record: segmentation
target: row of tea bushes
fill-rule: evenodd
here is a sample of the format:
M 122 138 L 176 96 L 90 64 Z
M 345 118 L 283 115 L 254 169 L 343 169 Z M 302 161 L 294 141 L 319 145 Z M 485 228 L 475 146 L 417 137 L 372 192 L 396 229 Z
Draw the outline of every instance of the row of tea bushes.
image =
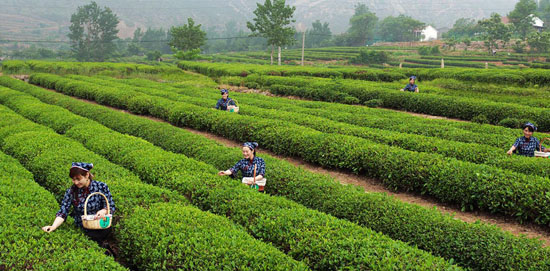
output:
M 0 204 L 0 214 L 2 218 L 0 222 L 0 256 L 0 270 L 103 270 L 107 268 L 111 270 L 127 270 L 105 254 L 103 250 L 73 227 L 66 227 L 59 229 L 54 233 L 48 234 L 42 231 L 41 227 L 48 225 L 52 222 L 54 213 L 58 205 L 52 194 L 34 182 L 33 175 L 14 159 L 0 151 Z M 0 107 L 0 113 L 3 117 L 14 113 Z M 10 118 L 0 120 L 2 123 Z M 72 223 L 71 219 L 66 223 Z
M 122 218 L 115 228 L 115 235 L 123 258 L 131 265 L 147 270 L 169 270 L 182 266 L 199 266 L 205 270 L 217 270 L 225 266 L 246 266 L 251 270 L 266 268 L 275 270 L 306 269 L 305 265 L 295 261 L 272 247 L 254 239 L 240 228 L 224 218 L 212 215 L 187 205 L 187 200 L 175 192 L 142 183 L 134 174 L 118 166 L 91 152 L 78 143 L 59 135 L 16 114 L 11 114 L 5 120 L 8 125 L 0 127 L 0 145 L 2 149 L 16 158 L 29 170 L 34 173 L 40 183 L 57 196 L 62 196 L 70 183 L 67 179 L 67 166 L 72 161 L 84 161 L 93 162 L 95 166 L 94 171 L 98 179 L 108 184 L 115 200 L 117 211 L 115 215 Z M 33 117 L 43 123 L 60 121 L 56 128 L 65 127 L 67 133 L 76 130 L 87 129 L 87 123 L 79 122 L 77 117 L 64 117 L 70 112 L 46 109 L 36 99 L 18 92 L 0 87 L 1 102 L 9 105 L 21 113 L 33 112 Z M 141 216 L 156 217 L 156 209 L 161 207 L 175 212 L 187 213 L 198 221 L 193 224 L 187 224 L 185 218 L 168 220 L 158 224 L 144 222 Z M 152 241 L 147 233 L 152 231 L 158 232 L 153 246 L 136 246 L 136 244 L 148 244 Z M 49 211 L 48 223 L 52 222 L 58 205 Z M 118 155 L 131 158 L 142 154 L 126 152 Z M 249 257 L 258 251 L 264 251 L 260 257 Z M 181 242 L 178 246 L 168 246 L 174 240 Z M 140 224 L 140 227 L 126 227 L 126 223 L 130 225 Z M 65 231 L 60 228 L 50 235 Z M 134 216 L 136 211 L 141 212 L 139 216 Z M 135 211 L 136 206 L 144 207 Z M 214 232 L 209 228 L 214 228 L 219 231 Z M 182 172 L 181 177 L 187 177 Z
M 267 167 L 271 177 L 268 192 L 285 196 L 308 206 L 361 224 L 390 235 L 391 237 L 415 244 L 445 258 L 454 258 L 458 263 L 476 269 L 489 270 L 493 269 L 498 270 L 507 267 L 514 269 L 520 269 L 528 267 L 518 267 L 531 260 L 522 259 L 523 253 L 519 251 L 536 249 L 528 253 L 536 258 L 546 253 L 531 241 L 515 238 L 496 229 L 482 224 L 467 224 L 442 215 L 437 211 L 424 209 L 417 206 L 408 205 L 379 194 L 364 193 L 349 186 L 342 186 L 321 175 L 310 173 L 295 167 L 285 161 L 261 154 L 267 163 Z M 52 93 L 35 93 L 45 99 L 58 101 L 65 104 L 72 103 L 71 108 L 77 113 L 99 121 L 113 129 L 141 137 L 167 150 L 187 155 L 221 168 L 228 168 L 241 157 L 239 148 L 230 150 L 209 140 L 169 125 L 115 111 L 96 105 L 91 105 Z M 478 247 L 473 252 L 467 244 L 473 242 L 481 242 L 487 244 L 482 250 Z M 144 84 L 144 80 L 135 80 L 143 85 L 161 89 L 160 85 L 150 82 L 151 85 Z M 505 255 L 498 251 L 509 246 L 518 247 L 514 249 L 504 249 L 510 253 Z M 454 245 L 448 246 L 448 239 L 455 240 Z
M 195 205 L 212 212 L 225 215 L 248 230 L 252 234 L 262 240 L 273 244 L 294 258 L 304 260 L 314 269 L 368 268 L 373 269 L 395 268 L 400 269 L 458 269 L 441 259 L 365 228 L 360 227 L 353 223 L 337 219 L 319 212 L 310 210 L 285 199 L 257 193 L 237 182 L 227 182 L 223 178 L 215 176 L 216 170 L 212 167 L 185 157 L 164 151 L 144 141 L 114 132 L 89 120 L 81 119 L 79 127 L 74 126 L 66 131 L 58 131 L 81 142 L 94 151 L 130 169 L 147 182 L 173 190 L 187 196 Z M 35 118 L 52 127 L 58 127 L 77 116 L 70 114 L 61 114 L 58 107 L 42 105 L 32 103 L 24 104 L 30 97 L 21 97 L 15 94 L 5 95 L 1 100 L 20 108 L 20 112 L 28 117 L 36 116 L 37 111 L 43 112 L 49 109 L 44 115 L 53 117 L 47 118 Z

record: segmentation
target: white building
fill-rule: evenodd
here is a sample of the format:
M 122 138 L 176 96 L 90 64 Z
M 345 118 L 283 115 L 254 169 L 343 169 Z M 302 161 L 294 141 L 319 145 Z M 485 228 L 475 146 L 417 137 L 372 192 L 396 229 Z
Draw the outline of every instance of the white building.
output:
M 533 14 L 531 14 L 527 17 L 530 17 L 532 26 L 539 32 L 541 32 L 544 28 L 544 21 L 543 21 L 538 17 Z M 502 17 L 501 22 L 507 25 L 510 24 L 510 20 L 509 18 L 505 16 L 506 17 Z
M 438 30 L 431 26 L 432 25 L 427 25 L 421 32 L 422 37 L 421 41 L 425 41 L 436 40 L 438 39 Z
M 537 18 L 534 14 L 530 14 L 532 15 L 528 15 L 532 18 L 532 23 L 533 27 L 539 31 L 539 32 L 543 30 L 544 26 L 544 21 L 542 21 L 538 16 Z

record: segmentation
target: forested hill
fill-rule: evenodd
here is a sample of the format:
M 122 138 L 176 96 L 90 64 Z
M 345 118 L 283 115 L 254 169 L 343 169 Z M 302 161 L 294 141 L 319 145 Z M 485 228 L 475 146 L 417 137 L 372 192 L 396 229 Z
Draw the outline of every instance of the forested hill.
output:
M 329 22 L 333 33 L 339 33 L 346 30 L 349 19 L 353 13 L 355 4 L 359 2 L 364 3 L 381 18 L 391 15 L 405 14 L 422 21 L 440 27 L 450 27 L 456 19 L 463 17 L 476 18 L 488 17 L 493 11 L 506 15 L 514 6 L 517 0 L 493 0 L 489 1 L 471 0 L 315 0 L 288 0 L 287 3 L 296 6 L 296 22 L 303 22 L 309 26 L 311 22 L 318 19 Z M 122 37 L 130 37 L 136 27 L 168 27 L 185 23 L 187 17 L 193 17 L 197 23 L 203 24 L 206 29 L 221 29 L 227 22 L 234 21 L 239 28 L 245 28 L 246 21 L 252 19 L 257 0 L 119 0 L 115 1 L 97 0 L 98 4 L 111 7 L 118 15 L 122 22 L 120 26 Z M 81 0 L 0 0 L 0 39 L 64 38 L 68 30 L 70 15 L 75 12 L 76 8 L 90 2 Z

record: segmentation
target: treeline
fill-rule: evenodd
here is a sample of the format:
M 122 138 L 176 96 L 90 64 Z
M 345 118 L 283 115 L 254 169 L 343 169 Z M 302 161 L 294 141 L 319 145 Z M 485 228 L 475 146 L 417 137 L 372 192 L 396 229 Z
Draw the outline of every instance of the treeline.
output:
M 70 41 L 69 46 L 61 46 L 57 51 L 32 47 L 10 52 L 10 57 L 18 59 L 40 59 L 72 57 L 80 61 L 101 61 L 133 56 L 144 56 L 149 60 L 159 60 L 163 54 L 191 51 L 197 49 L 209 53 L 236 51 L 257 51 L 271 47 L 272 49 L 301 47 L 302 33 L 305 33 L 305 47 L 310 48 L 333 46 L 363 46 L 372 43 L 376 40 L 387 41 L 406 41 L 421 40 L 416 30 L 423 28 L 425 24 L 405 15 L 391 16 L 381 20 L 363 4 L 357 4 L 353 15 L 349 21 L 349 28 L 346 32 L 336 35 L 332 33 L 329 23 L 318 20 L 303 29 L 296 29 L 293 18 L 296 7 L 289 5 L 283 0 L 266 0 L 264 4 L 259 4 L 255 12 L 256 18 L 247 23 L 247 30 L 240 29 L 235 21 L 229 21 L 224 29 L 210 28 L 206 29 L 189 18 L 187 23 L 180 26 L 174 26 L 169 29 L 157 28 L 137 28 L 131 38 L 121 39 L 117 36 L 119 31 L 117 27 L 120 21 L 117 15 L 108 7 L 101 7 L 95 2 L 79 7 L 71 17 L 68 37 Z M 197 53 L 182 54 L 179 58 L 188 59 L 196 58 Z M 99 31 L 88 31 L 87 25 L 92 25 Z M 98 18 L 92 18 L 90 14 L 100 14 Z M 267 29 L 277 29 L 277 31 L 267 31 Z
M 467 48 L 473 40 L 482 41 L 490 54 L 500 49 L 510 47 L 517 53 L 531 52 L 544 53 L 550 51 L 550 30 L 545 25 L 550 22 L 550 0 L 542 0 L 537 2 L 534 0 L 520 0 L 516 5 L 514 10 L 510 11 L 505 17 L 497 13 L 493 13 L 490 18 L 477 21 L 473 19 L 465 18 L 458 19 L 453 26 L 448 32 L 443 34 L 448 47 L 453 48 L 459 43 L 463 43 Z

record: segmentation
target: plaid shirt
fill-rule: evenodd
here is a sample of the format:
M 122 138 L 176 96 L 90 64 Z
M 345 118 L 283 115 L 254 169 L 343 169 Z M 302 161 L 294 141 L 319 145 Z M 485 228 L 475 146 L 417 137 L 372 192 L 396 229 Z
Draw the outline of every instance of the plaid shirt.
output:
M 87 188 L 68 188 L 61 203 L 60 210 L 57 212 L 56 217 L 61 217 L 65 220 L 69 214 L 74 218 L 74 221 L 77 226 L 82 228 L 82 220 L 81 216 L 84 215 L 84 204 L 89 194 L 96 192 L 102 192 L 108 199 L 112 215 L 115 211 L 115 205 L 108 187 L 105 183 L 92 180 Z M 87 211 L 89 215 L 95 215 L 100 210 L 106 208 L 106 203 L 104 198 L 100 195 L 93 195 L 88 201 Z M 71 213 L 71 207 L 74 207 Z
M 415 92 L 416 88 L 417 88 L 419 87 L 415 84 L 411 85 L 410 83 L 408 84 L 402 89 L 406 90 L 404 91 Z
M 223 100 L 223 98 L 220 98 L 217 103 L 215 107 L 216 109 L 223 110 L 227 110 L 227 107 L 230 105 L 236 106 L 234 105 L 236 105 L 234 101 L 230 98 L 226 99 L 228 100 Z
M 239 170 L 242 170 L 243 174 L 243 177 L 253 177 L 254 171 L 254 165 L 256 165 L 256 176 L 261 175 L 265 178 L 265 163 L 263 159 L 258 157 L 254 157 L 253 161 L 251 161 L 247 159 L 243 159 L 236 163 L 230 170 L 231 171 L 233 176 L 236 175 Z
M 535 150 L 540 151 L 541 151 L 539 147 L 540 143 L 540 142 L 537 138 L 533 137 L 532 137 L 528 140 L 524 135 L 523 137 L 517 138 L 517 139 L 513 145 L 516 149 L 516 153 L 523 156 L 534 157 L 534 154 Z M 542 147 L 542 152 L 546 149 L 543 145 Z

